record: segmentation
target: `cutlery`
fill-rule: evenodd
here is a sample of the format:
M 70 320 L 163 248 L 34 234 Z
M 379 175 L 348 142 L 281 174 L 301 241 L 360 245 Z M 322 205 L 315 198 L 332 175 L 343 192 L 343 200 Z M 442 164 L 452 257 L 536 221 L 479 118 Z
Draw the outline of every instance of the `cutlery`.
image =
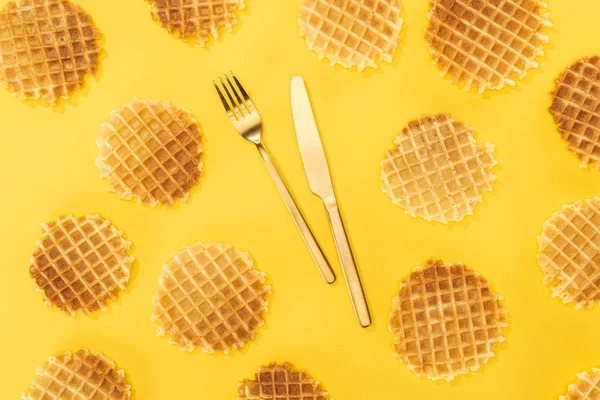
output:
M 213 81 L 214 86 L 233 125 L 238 134 L 255 145 L 259 152 L 302 236 L 322 276 L 327 283 L 335 282 L 335 276 L 330 266 L 312 232 L 296 203 L 288 189 L 267 149 L 262 141 L 263 125 L 262 119 L 254 104 L 236 76 L 231 73 L 231 78 L 227 75 L 219 79 L 220 85 L 215 81 Z
M 337 202 L 331 179 L 330 172 L 304 81 L 302 77 L 297 76 L 292 79 L 291 86 L 291 97 L 293 118 L 299 147 L 307 178 L 312 192 L 322 199 L 326 209 L 341 265 L 356 315 L 361 327 L 367 327 L 372 323 L 367 303 L 351 248 Z

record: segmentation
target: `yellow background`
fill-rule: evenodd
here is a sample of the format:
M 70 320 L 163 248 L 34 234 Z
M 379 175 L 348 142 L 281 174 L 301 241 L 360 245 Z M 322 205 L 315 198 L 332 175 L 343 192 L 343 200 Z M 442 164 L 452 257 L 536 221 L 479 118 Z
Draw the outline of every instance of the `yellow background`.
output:
M 237 27 L 203 49 L 176 40 L 151 20 L 149 6 L 141 0 L 79 0 L 104 34 L 105 50 L 99 73 L 81 93 L 53 108 L 20 100 L 0 90 L 2 198 L 0 213 L 0 315 L 1 327 L 0 399 L 15 399 L 28 387 L 36 368 L 51 354 L 85 347 L 105 353 L 125 369 L 137 400 L 199 399 L 235 399 L 237 381 L 252 375 L 258 366 L 274 360 L 292 362 L 316 376 L 336 399 L 552 399 L 563 393 L 578 371 L 600 365 L 600 309 L 577 310 L 551 297 L 536 263 L 537 236 L 545 219 L 563 204 L 594 196 L 600 191 L 600 172 L 580 169 L 576 158 L 566 151 L 547 110 L 554 78 L 575 59 L 599 51 L 598 0 L 550 0 L 549 10 L 554 27 L 546 32 L 552 37 L 538 68 L 516 87 L 482 95 L 467 92 L 439 77 L 424 43 L 426 0 L 404 0 L 402 41 L 392 63 L 361 73 L 331 67 L 307 49 L 295 23 L 299 0 L 250 0 Z M 419 379 L 391 355 L 392 338 L 387 329 L 388 314 L 400 280 L 430 257 L 462 261 L 491 280 L 511 313 L 507 341 L 497 348 L 497 356 L 486 366 L 449 384 Z M 257 339 L 243 350 L 227 356 L 183 353 L 155 334 L 155 324 L 150 321 L 151 302 L 161 268 L 171 253 L 195 241 L 227 242 L 249 252 L 274 287 L 270 311 Z M 474 127 L 479 141 L 495 143 L 498 181 L 473 216 L 449 226 L 412 219 L 380 192 L 379 161 L 405 123 L 423 113 L 450 112 Z M 94 164 L 99 127 L 111 110 L 134 97 L 171 100 L 191 110 L 204 129 L 205 175 L 188 202 L 169 209 L 151 209 L 107 193 Z M 99 213 L 113 221 L 134 242 L 135 270 L 128 291 L 104 313 L 74 318 L 46 307 L 28 274 L 29 258 L 40 235 L 39 223 L 68 214 Z M 297 148 L 289 104 L 289 81 L 297 73 L 307 80 L 339 198 L 374 317 L 373 327 L 359 329 L 349 302 L 322 203 L 310 193 Z M 232 69 L 249 89 L 266 122 L 265 139 L 340 278 L 331 288 L 321 279 L 256 150 L 234 132 L 211 85 L 212 78 Z

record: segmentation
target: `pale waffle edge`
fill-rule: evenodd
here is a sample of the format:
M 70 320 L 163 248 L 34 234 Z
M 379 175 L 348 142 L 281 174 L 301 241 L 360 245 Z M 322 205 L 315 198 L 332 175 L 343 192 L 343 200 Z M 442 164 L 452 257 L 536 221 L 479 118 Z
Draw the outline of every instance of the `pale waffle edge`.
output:
M 559 396 L 559 400 L 569 400 L 569 397 L 566 397 L 573 391 L 579 391 L 578 384 L 580 380 L 590 377 L 596 376 L 600 377 L 600 368 L 593 367 L 591 370 L 582 371 L 576 374 L 577 379 L 569 384 L 567 390 L 567 394 Z

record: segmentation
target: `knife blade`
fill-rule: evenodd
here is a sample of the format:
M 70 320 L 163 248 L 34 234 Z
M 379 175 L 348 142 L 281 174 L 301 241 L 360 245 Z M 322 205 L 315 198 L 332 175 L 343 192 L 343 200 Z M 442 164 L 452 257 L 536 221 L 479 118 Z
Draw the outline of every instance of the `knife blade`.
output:
M 326 158 L 306 87 L 302 77 L 297 76 L 292 79 L 291 88 L 292 108 L 293 118 L 302 160 L 309 183 L 312 192 L 324 200 L 334 196 L 333 188 L 330 174 Z
M 366 299 L 342 218 L 337 203 L 325 154 L 304 81 L 302 77 L 293 77 L 291 85 L 292 111 L 299 147 L 307 178 L 312 192 L 322 199 L 328 214 L 330 224 L 341 265 L 357 319 L 362 327 L 367 327 L 372 323 Z

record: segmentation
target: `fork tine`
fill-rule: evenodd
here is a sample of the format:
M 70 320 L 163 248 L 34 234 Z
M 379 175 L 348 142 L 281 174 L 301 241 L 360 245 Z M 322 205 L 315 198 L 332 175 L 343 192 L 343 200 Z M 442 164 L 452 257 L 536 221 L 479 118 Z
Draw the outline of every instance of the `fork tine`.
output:
M 232 108 L 225 98 L 223 94 L 221 89 L 216 82 L 216 81 L 213 80 L 213 84 L 226 111 L 230 119 L 237 119 L 237 117 L 234 112 Z
M 238 89 L 246 102 L 246 106 L 249 110 L 251 112 L 257 111 L 256 110 L 252 101 L 242 85 L 238 79 L 233 73 L 231 70 L 230 73 L 234 80 L 236 84 Z
M 235 113 L 239 112 L 240 116 L 244 118 L 244 113 L 240 106 L 235 100 L 231 92 L 233 89 L 228 86 L 221 77 L 220 79 L 219 77 L 222 86 L 224 89 L 233 107 Z
M 230 79 L 228 75 L 224 75 L 235 96 L 239 105 L 240 110 L 243 106 L 244 107 L 247 114 L 251 112 L 238 93 L 238 90 L 236 90 L 236 85 L 233 84 Z
M 250 99 L 247 93 L 236 76 L 230 70 L 230 73 L 234 80 L 238 88 L 246 101 L 250 100 Z

